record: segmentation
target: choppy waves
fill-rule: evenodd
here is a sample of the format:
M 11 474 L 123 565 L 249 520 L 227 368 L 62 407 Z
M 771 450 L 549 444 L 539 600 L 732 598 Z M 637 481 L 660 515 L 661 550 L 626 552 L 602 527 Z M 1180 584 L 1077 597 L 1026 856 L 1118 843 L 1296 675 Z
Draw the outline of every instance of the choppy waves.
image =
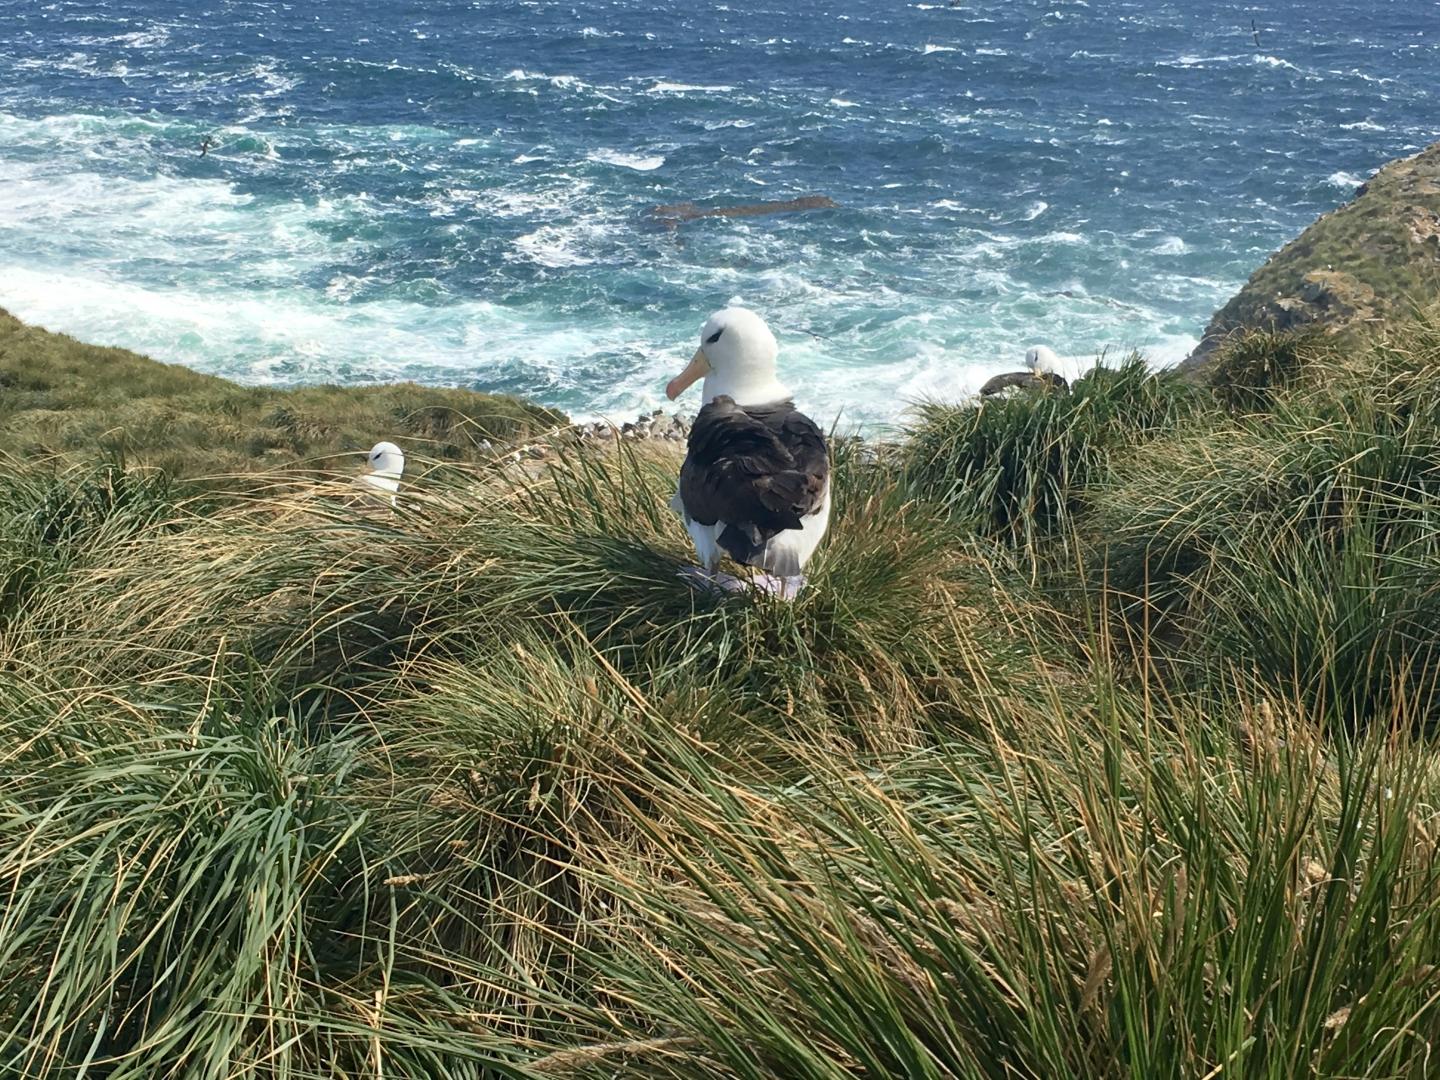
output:
M 1000 0 L 869 8 L 800 24 L 778 7 L 732 11 L 626 0 L 577 24 L 561 9 L 500 2 L 486 21 L 442 2 L 418 26 L 344 25 L 328 16 L 178 15 L 148 0 L 108 15 L 65 0 L 28 14 L 0 47 L 0 301 L 29 320 L 251 382 L 410 379 L 526 394 L 584 415 L 653 406 L 707 311 L 730 301 L 754 305 L 772 320 L 786 353 L 786 372 L 805 404 L 828 418 L 889 422 L 918 398 L 962 396 L 1045 340 L 1079 368 L 1136 347 L 1161 364 L 1182 358 L 1210 313 L 1266 255 L 1317 213 L 1349 196 L 1381 161 L 1434 135 L 1435 100 L 1411 41 L 1355 9 L 1333 16 L 1354 30 L 1342 48 L 1324 23 L 1285 36 L 1206 18 L 1067 5 L 1038 21 Z M 837 199 L 842 210 L 769 218 L 705 219 L 667 230 L 648 215 L 658 203 L 784 199 L 818 191 Z

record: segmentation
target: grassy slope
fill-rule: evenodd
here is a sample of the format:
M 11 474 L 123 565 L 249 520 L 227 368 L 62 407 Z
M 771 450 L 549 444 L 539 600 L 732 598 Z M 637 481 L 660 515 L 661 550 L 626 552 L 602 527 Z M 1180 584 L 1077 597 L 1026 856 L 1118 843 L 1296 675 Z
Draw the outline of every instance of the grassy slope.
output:
M 1314 323 L 1332 332 L 1405 314 L 1412 301 L 1424 305 L 1440 294 L 1440 143 L 1419 154 L 1387 164 L 1359 191 L 1353 201 L 1322 217 L 1258 268 L 1243 289 L 1214 316 L 1187 368 L 1203 365 L 1227 336 L 1241 329 L 1295 330 Z
M 0 432 L 8 454 L 18 457 L 93 458 L 97 449 L 125 461 L 162 467 L 173 476 L 218 475 L 263 470 L 365 449 L 384 438 L 433 458 L 474 460 L 484 456 L 481 440 L 511 440 L 564 422 L 560 414 L 511 398 L 455 389 L 432 389 L 410 384 L 363 387 L 314 386 L 290 390 L 245 387 L 121 349 L 98 347 L 27 325 L 0 310 Z
M 841 452 L 833 530 L 796 605 L 695 596 L 674 576 L 689 547 L 668 502 L 675 462 L 620 452 L 561 461 L 539 480 L 488 467 L 436 467 L 392 509 L 295 477 L 225 503 L 198 503 L 158 475 L 79 465 L 63 475 L 19 465 L 0 480 L 0 1074 L 21 1076 L 196 1077 L 1167 1077 L 1422 1076 L 1440 1031 L 1433 967 L 1440 952 L 1440 762 L 1431 746 L 1440 676 L 1440 318 L 1341 353 L 1273 338 L 1234 362 L 1256 393 L 1216 396 L 1129 365 L 1065 394 L 927 411 L 910 440 L 875 457 Z

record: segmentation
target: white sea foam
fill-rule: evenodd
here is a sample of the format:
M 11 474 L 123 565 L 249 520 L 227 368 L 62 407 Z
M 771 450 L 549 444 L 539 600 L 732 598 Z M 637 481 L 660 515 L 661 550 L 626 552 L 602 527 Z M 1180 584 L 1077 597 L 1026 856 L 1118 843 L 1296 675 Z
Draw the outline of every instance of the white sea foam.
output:
M 1185 54 L 1171 60 L 1162 60 L 1155 62 L 1160 66 L 1188 68 L 1202 66 L 1210 64 L 1230 62 L 1244 58 L 1244 54 L 1232 54 L 1213 56 L 1202 56 L 1190 54 Z
M 111 43 L 137 49 L 145 49 L 162 47 L 168 44 L 170 40 L 170 32 L 168 27 L 158 24 L 142 30 L 129 32 L 110 39 Z
M 517 68 L 508 72 L 503 77 L 504 81 L 525 83 L 544 82 L 555 88 L 572 92 L 596 90 L 576 75 L 567 74 L 551 75 L 539 72 L 532 72 L 525 69 Z
M 633 154 L 610 149 L 601 149 L 587 153 L 587 160 L 594 162 L 640 171 L 653 171 L 664 165 L 666 158 L 662 155 Z
M 565 385 L 565 371 L 591 357 L 620 353 L 642 357 L 655 352 L 653 343 L 636 341 L 634 326 L 620 315 L 578 324 L 543 307 L 504 308 L 482 300 L 468 300 L 437 309 L 431 304 L 397 300 L 346 302 L 364 279 L 336 277 L 330 283 L 335 295 L 311 294 L 288 285 L 261 290 L 221 291 L 203 286 L 192 290 L 135 286 L 109 276 L 0 267 L 0 293 L 9 309 L 28 321 L 77 334 L 89 340 L 121 345 L 249 383 L 333 381 L 339 371 L 350 384 L 412 379 L 444 385 L 471 383 L 478 377 L 500 380 L 522 378 L 532 387 Z M 643 389 L 657 399 L 673 360 L 645 361 Z M 640 390 L 633 384 L 622 389 L 597 387 L 596 405 L 616 404 Z
M 355 296 L 357 292 L 373 281 L 372 276 L 341 273 L 332 278 L 326 285 L 325 293 L 328 298 L 340 303 L 347 303 Z
M 923 55 L 930 55 L 938 53 L 946 53 L 959 51 L 956 46 L 941 45 L 928 43 L 923 46 L 921 51 Z
M 840 108 L 856 108 L 860 106 L 855 102 L 837 97 L 833 97 L 829 99 L 828 104 Z
M 1046 212 L 1049 208 L 1049 204 L 1042 200 L 1036 200 L 1027 209 L 1023 216 L 1024 220 L 1029 221 L 1034 220 Z
M 474 209 L 503 218 L 546 215 L 551 216 L 573 210 L 590 189 L 590 183 L 582 180 L 572 180 L 557 186 L 530 186 L 520 189 L 499 188 L 476 192 L 474 196 Z
M 1364 179 L 1346 171 L 1337 171 L 1327 176 L 1327 183 L 1337 188 L 1345 190 L 1352 190 L 1361 186 L 1365 183 Z
M 547 225 L 514 240 L 514 249 L 529 261 L 544 267 L 559 268 L 586 265 L 594 260 L 575 249 L 577 238 L 572 231 L 561 227 Z
M 679 94 L 695 92 L 716 93 L 724 93 L 733 92 L 735 87 L 731 85 L 706 85 L 679 83 L 661 80 L 654 83 L 646 92 L 656 94 L 668 93 Z

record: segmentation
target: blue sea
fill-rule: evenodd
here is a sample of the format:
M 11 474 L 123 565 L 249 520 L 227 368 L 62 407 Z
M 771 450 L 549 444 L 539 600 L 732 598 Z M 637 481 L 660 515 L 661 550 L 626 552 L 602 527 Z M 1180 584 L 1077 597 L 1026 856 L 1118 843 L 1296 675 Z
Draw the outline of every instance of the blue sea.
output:
M 735 301 L 761 311 L 781 340 L 783 377 L 815 416 L 868 425 L 895 422 L 915 400 L 964 396 L 992 373 L 1018 368 L 1026 345 L 1046 342 L 1076 363 L 1138 347 L 1159 365 L 1183 358 L 1212 314 L 1268 254 L 1354 190 L 1379 164 L 1440 138 L 1440 0 L 931 0 L 567 0 L 259 2 L 255 0 L 0 0 L 0 305 L 29 321 L 251 383 L 416 381 L 516 393 L 580 414 L 619 417 L 662 403 L 662 387 L 692 353 L 708 312 Z M 833 197 L 839 210 L 657 227 L 646 212 L 659 203 L 729 204 L 813 194 Z

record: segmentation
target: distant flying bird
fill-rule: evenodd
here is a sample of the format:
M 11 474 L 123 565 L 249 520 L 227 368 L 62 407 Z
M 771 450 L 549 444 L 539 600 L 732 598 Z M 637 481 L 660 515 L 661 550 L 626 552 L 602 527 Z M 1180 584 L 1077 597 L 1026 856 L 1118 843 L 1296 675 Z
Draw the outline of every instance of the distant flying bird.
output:
M 777 341 L 761 317 L 745 308 L 727 308 L 713 314 L 702 328 L 699 348 L 685 370 L 667 385 L 666 396 L 673 400 L 702 377 L 704 403 L 689 432 L 687 454 L 681 468 L 678 494 L 672 505 L 681 512 L 709 582 L 724 588 L 734 588 L 734 579 L 716 573 L 723 556 L 760 571 L 751 583 L 784 599 L 793 598 L 804 584 L 803 569 L 826 532 L 830 511 L 830 468 L 825 438 L 815 422 L 796 409 L 790 392 L 776 377 Z
M 1252 33 L 1255 47 L 1259 48 L 1261 45 L 1258 27 L 1254 19 L 1252 19 Z
M 206 156 L 208 150 L 214 147 L 215 143 L 211 136 L 205 135 L 199 144 L 200 156 Z
M 404 468 L 404 453 L 399 447 L 387 440 L 375 444 L 368 456 L 369 472 L 360 476 L 358 482 L 390 496 L 391 506 L 396 505 L 396 498 Z

